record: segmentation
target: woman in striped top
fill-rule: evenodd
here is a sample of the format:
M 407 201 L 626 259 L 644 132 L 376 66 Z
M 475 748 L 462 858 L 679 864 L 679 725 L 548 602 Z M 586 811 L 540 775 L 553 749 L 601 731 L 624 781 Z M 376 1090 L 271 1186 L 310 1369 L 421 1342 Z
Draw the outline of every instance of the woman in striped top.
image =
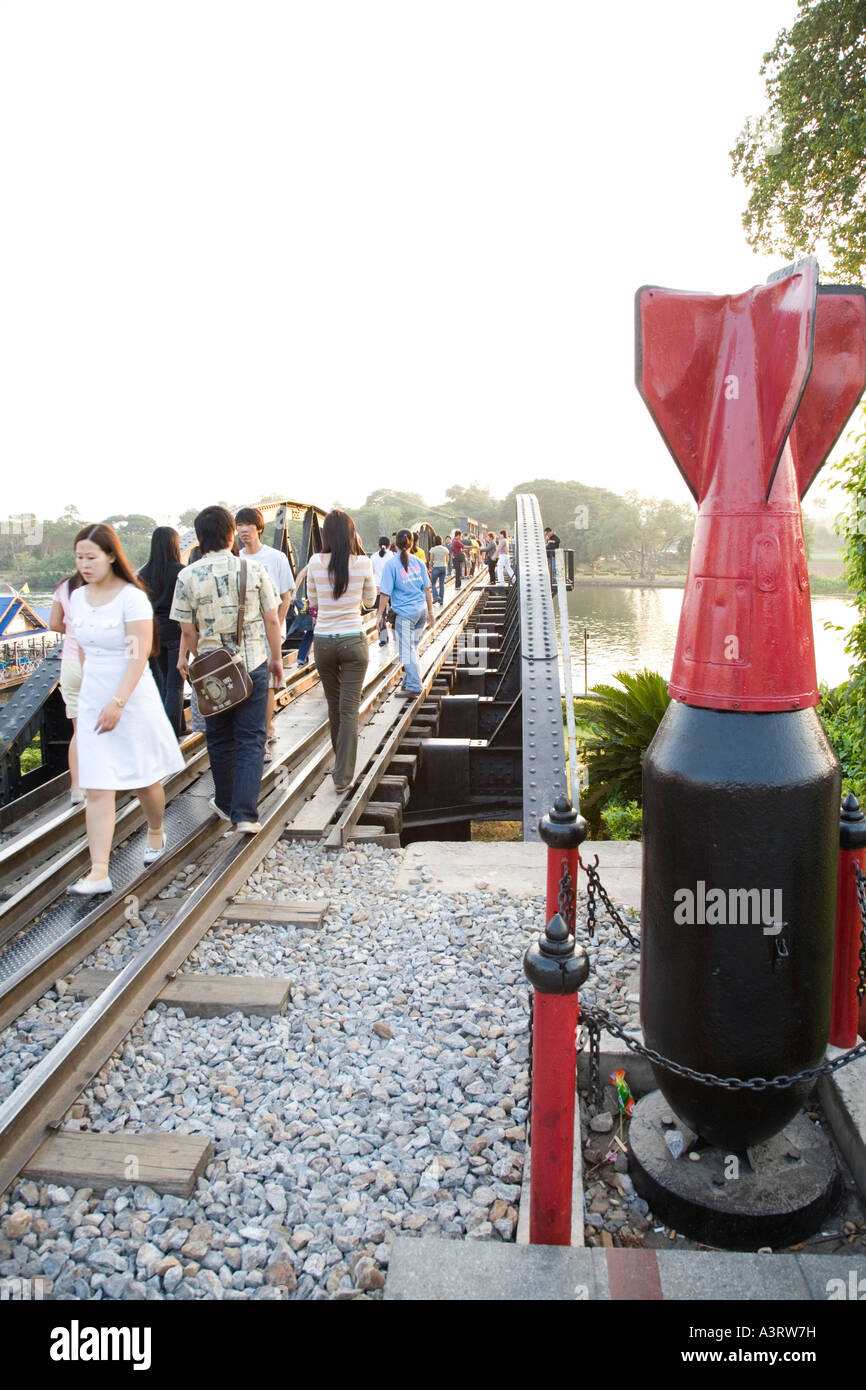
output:
M 363 551 L 352 518 L 342 511 L 333 510 L 325 518 L 322 533 L 322 552 L 311 557 L 307 573 L 307 593 L 310 607 L 318 608 L 315 631 L 314 656 L 328 704 L 331 741 L 335 754 L 335 764 L 332 774 L 337 791 L 345 790 L 353 781 L 357 751 L 359 706 L 369 655 L 360 608 L 375 605 L 377 592 L 370 559 Z

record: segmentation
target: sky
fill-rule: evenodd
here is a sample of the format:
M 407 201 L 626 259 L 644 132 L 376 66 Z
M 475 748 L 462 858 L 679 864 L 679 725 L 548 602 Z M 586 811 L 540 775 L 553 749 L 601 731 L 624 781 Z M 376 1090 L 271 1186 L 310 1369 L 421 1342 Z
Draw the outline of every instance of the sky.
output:
M 674 0 L 604 6 L 554 0 L 244 0 L 105 0 L 7 0 L 0 8 L 0 450 L 4 512 L 56 516 L 71 502 L 87 520 L 136 510 L 163 520 L 222 498 L 241 504 L 270 493 L 326 505 L 358 506 L 373 489 L 413 490 L 436 503 L 451 483 L 480 483 L 499 497 L 524 479 L 547 477 L 688 500 L 689 495 L 634 387 L 634 292 L 644 282 L 725 294 L 762 282 L 781 260 L 752 254 L 740 226 L 746 196 L 728 156 L 745 119 L 765 109 L 761 58 L 796 15 L 796 0 L 726 0 L 724 7 Z

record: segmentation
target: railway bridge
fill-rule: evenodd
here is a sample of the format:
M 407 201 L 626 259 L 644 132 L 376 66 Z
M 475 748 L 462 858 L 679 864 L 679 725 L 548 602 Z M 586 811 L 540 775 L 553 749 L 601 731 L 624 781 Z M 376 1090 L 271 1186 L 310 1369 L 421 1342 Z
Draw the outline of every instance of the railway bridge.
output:
M 536 498 L 526 495 L 517 498 L 514 585 L 490 585 L 485 567 L 456 591 L 449 580 L 444 606 L 421 644 L 422 692 L 410 703 L 395 694 L 402 668 L 391 647 L 379 648 L 372 616 L 368 620 L 370 659 L 363 692 L 356 776 L 349 790 L 338 792 L 326 774 L 332 762 L 325 698 L 314 668 L 289 666 L 275 726 L 279 735 L 262 783 L 259 817 L 264 829 L 255 837 L 227 835 L 209 805 L 212 787 L 204 736 L 193 734 L 183 740 L 185 767 L 166 784 L 168 853 L 145 872 L 141 868 L 145 826 L 138 800 L 120 793 L 111 867 L 114 892 L 98 902 L 67 897 L 65 889 L 87 869 L 83 808 L 68 805 L 64 720 L 59 692 L 59 659 L 50 656 L 0 713 L 0 1029 L 5 1027 L 180 876 L 190 890 L 142 952 L 104 989 L 66 1035 L 0 1106 L 0 1193 L 16 1175 L 279 839 L 313 840 L 335 849 L 368 840 L 392 848 L 418 839 L 469 840 L 472 821 L 516 819 L 529 839 L 556 796 L 567 791 L 556 628 L 542 522 Z M 321 507 L 285 501 L 265 508 L 275 546 L 287 552 L 296 572 L 320 546 Z M 44 764 L 35 774 L 20 775 L 20 754 L 41 733 Z

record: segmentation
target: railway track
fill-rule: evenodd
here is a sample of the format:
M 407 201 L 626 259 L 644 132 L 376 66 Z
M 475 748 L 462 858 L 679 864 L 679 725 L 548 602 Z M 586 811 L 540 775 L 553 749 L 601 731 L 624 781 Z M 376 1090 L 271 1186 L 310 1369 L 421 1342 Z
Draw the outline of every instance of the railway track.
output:
M 388 834 L 387 824 L 361 825 L 400 746 L 432 693 L 441 669 L 485 590 L 481 573 L 450 598 L 421 647 L 422 692 L 413 702 L 389 696 L 402 668 L 390 653 L 369 671 L 362 698 L 358 774 L 350 790 L 339 794 L 325 777 L 332 758 L 323 697 L 316 695 L 317 678 L 302 672 L 287 702 L 299 696 L 290 734 L 279 739 L 273 763 L 266 767 L 259 810 L 263 830 L 254 838 L 226 833 L 206 802 L 210 791 L 200 748 L 192 749 L 187 767 L 178 775 L 165 820 L 175 848 L 145 873 L 136 860 L 144 834 L 137 802 L 126 806 L 111 869 L 118 890 L 96 906 L 67 898 L 46 912 L 80 870 L 81 842 L 63 847 L 7 901 L 0 913 L 0 940 L 7 943 L 0 957 L 0 1028 L 8 1026 L 57 979 L 68 973 L 191 863 L 204 873 L 183 904 L 153 933 L 147 945 L 103 991 L 0 1106 L 0 1194 L 5 1189 L 160 992 L 277 840 L 284 836 L 322 839 L 329 846 L 345 845 L 365 830 Z M 8 864 L 23 864 L 27 853 L 24 840 L 4 847 Z M 45 913 L 40 921 L 21 930 L 36 911 Z M 50 817 L 44 835 L 61 835 Z M 38 853 L 39 838 L 31 833 L 31 853 Z

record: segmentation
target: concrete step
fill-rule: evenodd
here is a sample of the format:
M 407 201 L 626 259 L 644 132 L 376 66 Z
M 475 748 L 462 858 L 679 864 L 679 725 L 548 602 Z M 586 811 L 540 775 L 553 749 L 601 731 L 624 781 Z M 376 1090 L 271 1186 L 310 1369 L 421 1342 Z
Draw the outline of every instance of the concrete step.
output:
M 689 1301 L 693 1300 L 756 1301 L 821 1301 L 850 1297 L 849 1289 L 866 1288 L 866 1255 L 766 1254 L 703 1251 L 537 1246 L 478 1240 L 394 1237 L 384 1295 L 385 1301 Z

